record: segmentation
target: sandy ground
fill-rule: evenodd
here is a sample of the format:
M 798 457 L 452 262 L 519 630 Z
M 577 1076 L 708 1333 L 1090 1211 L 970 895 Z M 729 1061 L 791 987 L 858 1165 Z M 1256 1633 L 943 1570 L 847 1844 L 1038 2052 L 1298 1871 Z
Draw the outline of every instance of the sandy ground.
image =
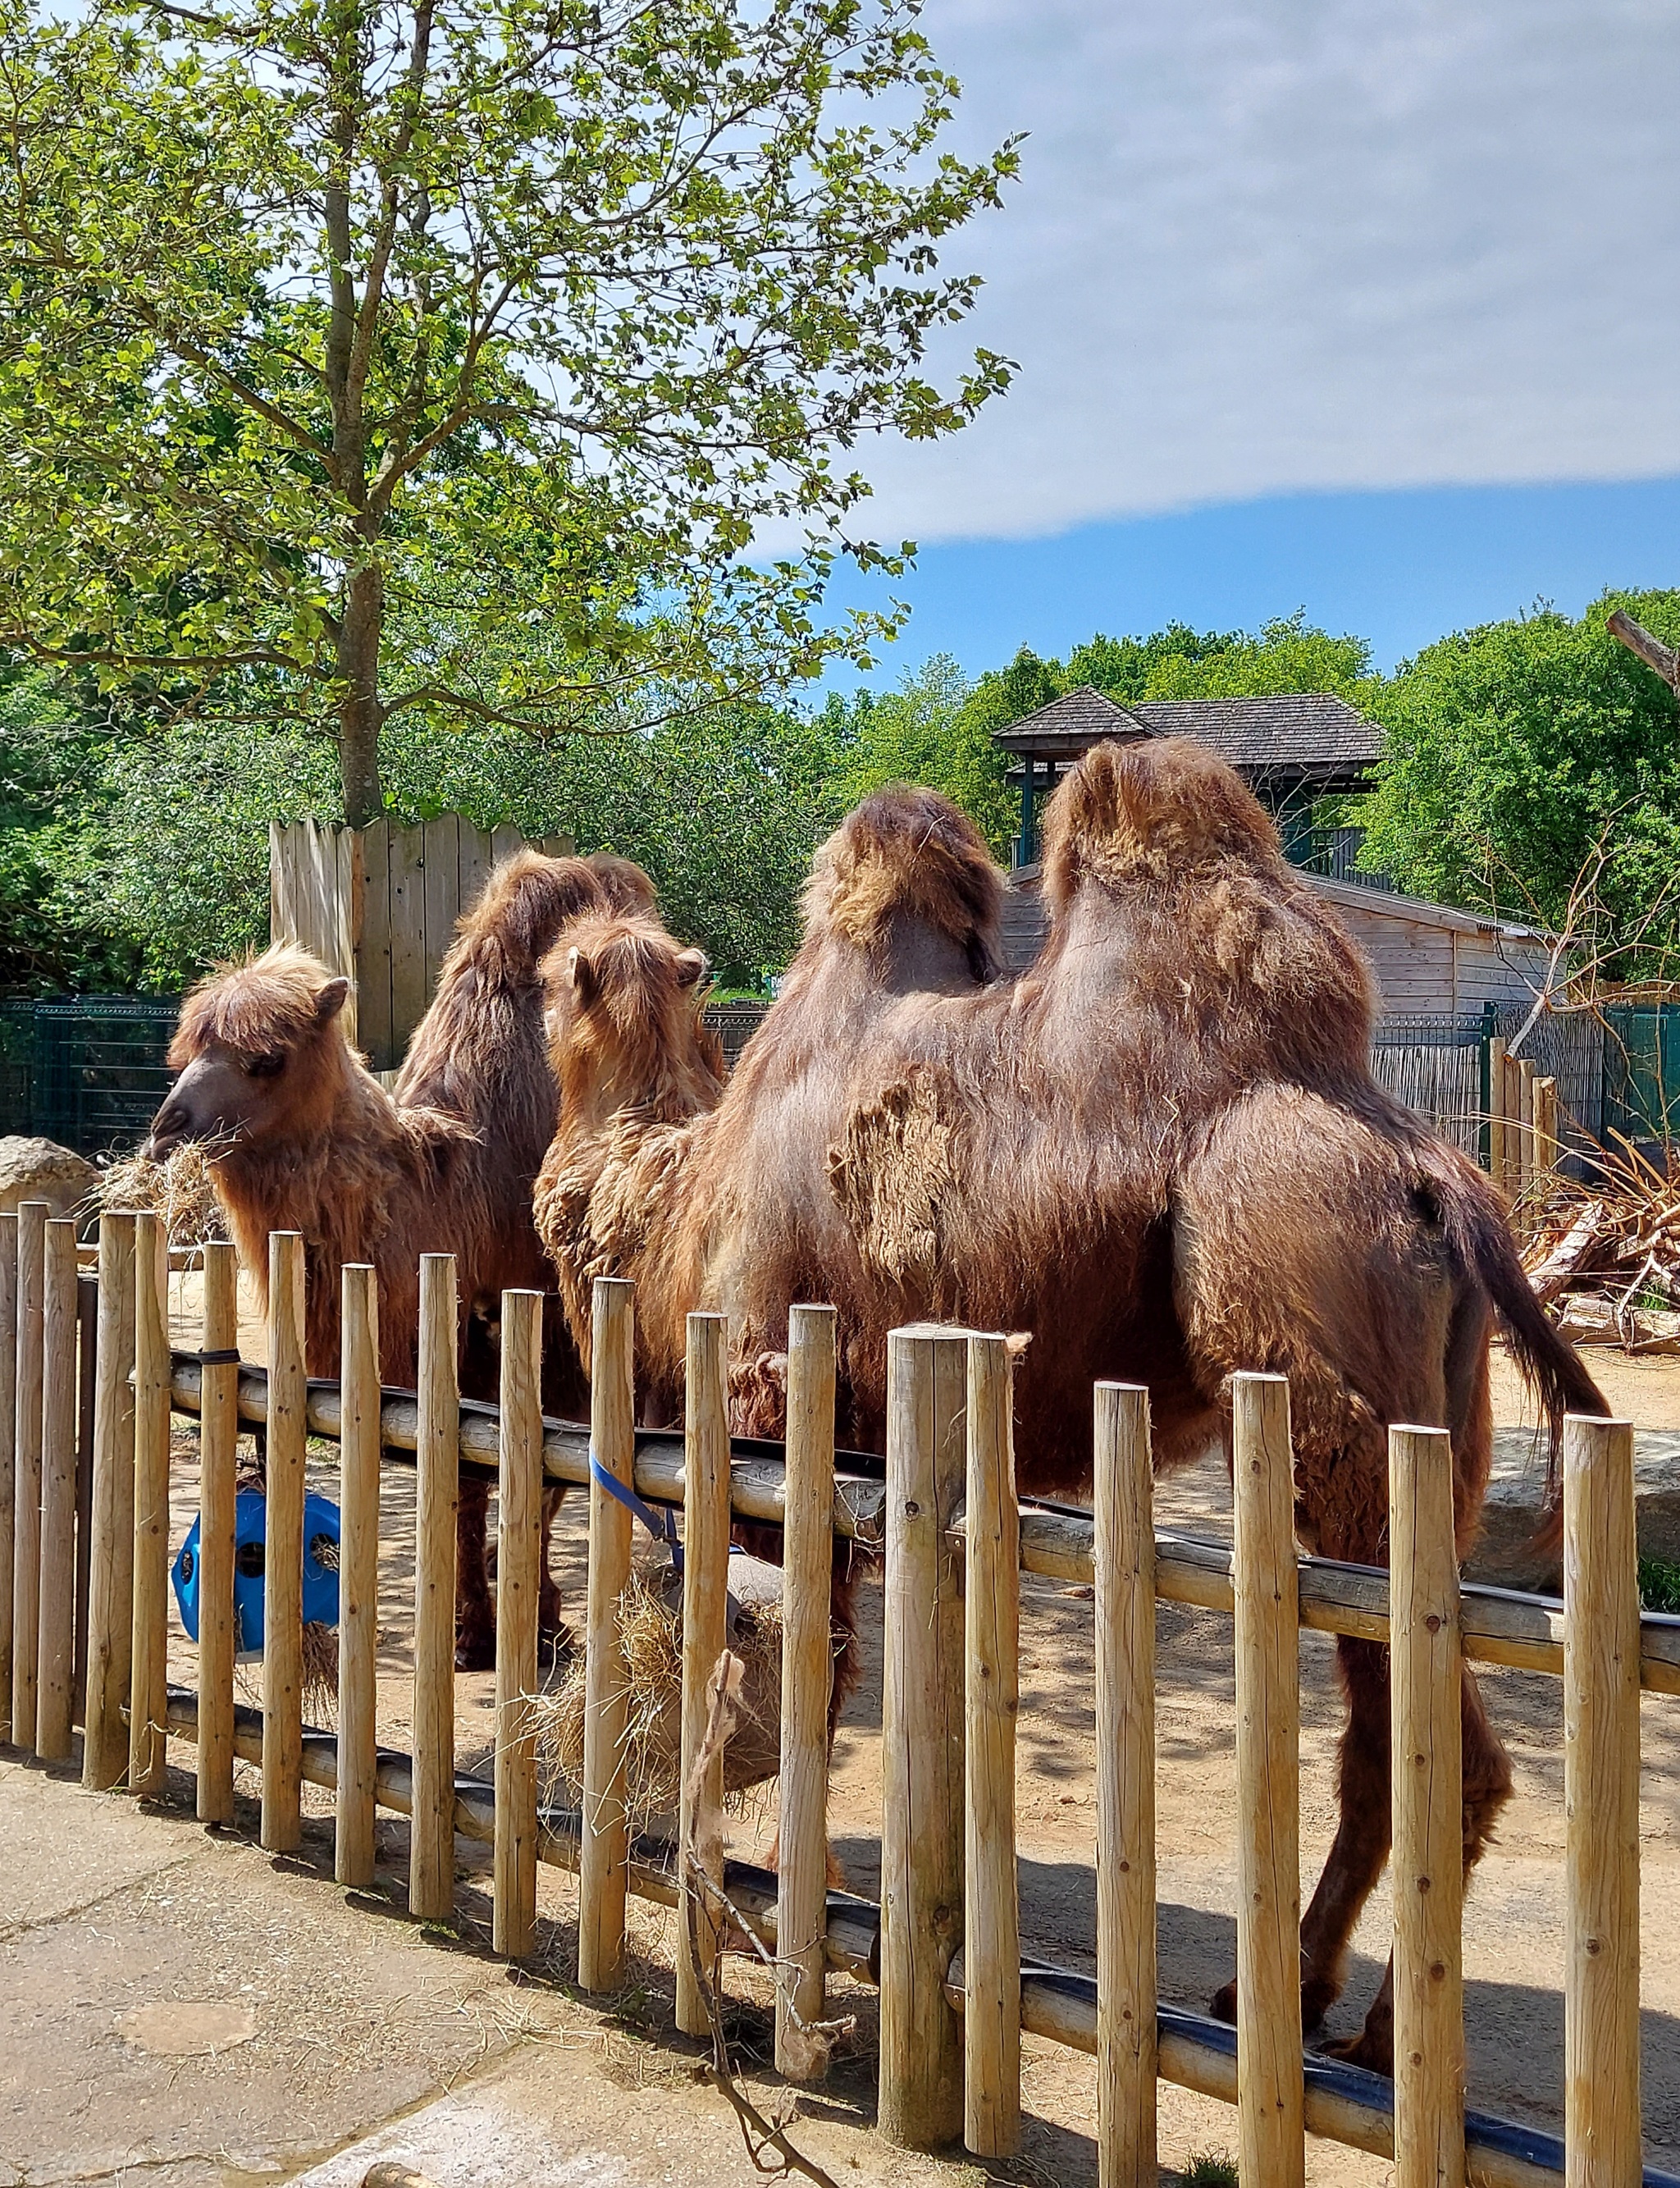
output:
M 17 2027 L 66 2047 L 59 2106 L 137 2076 L 134 2043 L 111 2032 L 145 1998 L 256 1998 L 262 2035 L 213 2069 L 194 2059 L 136 2113 L 132 2158 L 183 2183 L 293 2176 L 337 2188 L 375 2155 L 441 2151 L 435 2169 L 445 2183 L 748 2180 L 753 2177 L 717 2095 L 692 2089 L 689 2057 L 670 2031 L 666 1917 L 637 1911 L 634 1981 L 617 2016 L 603 2022 L 566 1988 L 576 1965 L 571 1880 L 544 1873 L 544 1979 L 516 1984 L 488 1955 L 488 1884 L 476 1856 L 464 1860 L 459 1941 L 392 1920 L 403 1898 L 406 1825 L 383 1819 L 380 1891 L 348 1898 L 308 1872 L 330 1864 L 324 1795 L 305 1793 L 313 1823 L 302 1863 L 273 1864 L 257 1853 L 249 1801 L 238 1832 L 207 1840 L 189 1824 L 191 1749 L 174 1748 L 178 1775 L 158 1818 L 71 1792 L 34 1769 L 0 1770 L 0 1799 L 82 1803 L 71 1830 L 102 1830 L 113 1812 L 158 1835 L 169 1886 L 137 1883 L 122 1903 L 121 1985 L 88 1943 L 89 1913 L 0 1930 L 0 1971 Z M 1491 1669 L 1483 1675 L 1491 1714 L 1513 1753 L 1518 1789 L 1469 1898 L 1464 1923 L 1471 2104 L 1559 2131 L 1561 2128 L 1563 1850 L 1559 1684 L 1540 1676 Z M 1165 1604 L 1159 1607 L 1159 1817 L 1161 1988 L 1165 1999 L 1199 2008 L 1232 1969 L 1235 1796 L 1232 1632 L 1228 1620 Z M 1023 1587 L 1018 1800 L 1023 1940 L 1029 1950 L 1088 1970 L 1094 1948 L 1094 1742 L 1091 1602 L 1082 1592 L 1029 1579 Z M 858 2018 L 821 2095 L 803 2101 L 813 2151 L 842 2178 L 1095 2182 L 1093 2070 L 1086 2058 L 1027 2039 L 1027 2148 L 1012 2168 L 932 2167 L 893 2156 L 865 2132 L 873 2104 L 874 1997 L 839 1982 L 838 2004 Z M 1642 1823 L 1645 2116 L 1649 2160 L 1680 2167 L 1680 1703 L 1646 1698 Z M 877 1884 L 880 1790 L 878 1586 L 865 1583 L 860 1600 L 866 1675 L 840 1729 L 831 1805 L 833 1839 L 854 1888 L 873 1896 Z M 392 1468 L 383 1501 L 380 1738 L 408 1745 L 414 1477 Z M 1330 1641 L 1303 1633 L 1302 1876 L 1310 1891 L 1333 1826 L 1333 1750 L 1340 1723 Z M 45 2165 L 18 2124 L 40 2086 L 34 2039 L 0 2068 L 0 2184 L 107 2178 L 65 2128 Z M 1680 1435 L 1680 1364 L 1594 1356 L 1607 1395 L 1661 1454 Z M 296 2133 L 274 2126 L 252 2081 L 249 2150 L 223 2122 L 216 2147 L 184 2125 L 252 2077 L 264 2041 L 298 2095 Z M 1235 2117 L 1221 2104 L 1162 2087 L 1162 2160 L 1180 2168 L 1193 2151 L 1234 2151 Z M 1329 2033 L 1353 2029 L 1375 1988 L 1386 1951 L 1389 1904 L 1382 1891 L 1361 1924 L 1349 1989 Z M 1161 1521 L 1210 1533 L 1228 1526 L 1228 1488 L 1212 1467 L 1163 1486 Z M 493 1682 L 487 1673 L 458 1679 L 458 1759 L 489 1774 Z M 1387 2163 L 1314 2142 L 1307 2177 L 1327 2188 L 1387 2181 Z M 561 1517 L 555 1566 L 569 1607 L 583 1599 L 584 1503 L 572 1497 Z M 163 1913 L 203 1934 L 203 1977 L 144 1942 Z M 748 2050 L 764 2045 L 764 1979 L 745 1964 L 732 1975 Z M 174 1540 L 197 1508 L 194 1437 L 178 1438 Z M 1508 1454 L 1525 1448 L 1516 1379 L 1501 1367 L 1498 1409 Z M 736 1850 L 762 1852 L 775 1822 L 769 1802 L 736 1819 Z M 193 1649 L 175 1634 L 171 1676 L 194 1680 Z M 466 2147 L 505 2150 L 506 2164 L 462 2168 Z M 321 1446 L 311 1485 L 332 1493 L 332 1453 Z M 530 2143 L 562 2168 L 548 2173 L 519 2154 Z M 60 1957 L 32 1963 L 55 1937 Z

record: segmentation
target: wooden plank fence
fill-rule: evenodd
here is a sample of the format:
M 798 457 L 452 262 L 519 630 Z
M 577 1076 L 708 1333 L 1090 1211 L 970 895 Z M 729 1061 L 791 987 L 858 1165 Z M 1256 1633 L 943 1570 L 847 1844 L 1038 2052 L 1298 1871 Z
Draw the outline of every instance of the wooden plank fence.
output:
M 487 832 L 455 815 L 444 815 L 405 829 L 384 820 L 361 832 L 309 820 L 270 824 L 270 939 L 298 943 L 353 984 L 346 1030 L 379 1071 L 396 1069 L 432 994 L 458 919 L 476 902 L 493 866 L 527 843 L 510 823 Z M 572 838 L 556 835 L 530 846 L 555 857 L 573 849 Z
M 231 1255 L 208 1254 L 202 1348 L 157 1358 L 167 1261 L 131 1215 L 102 1217 L 91 1494 L 87 1689 L 72 1697 L 89 1786 L 155 1787 L 163 1741 L 196 1743 L 200 1814 L 229 1813 L 234 1759 L 260 1769 L 264 1846 L 295 1845 L 304 1784 L 335 1790 L 339 1876 L 366 1880 L 376 1809 L 412 1819 L 410 1898 L 422 1917 L 449 1912 L 458 1838 L 492 1847 L 495 1949 L 516 1960 L 533 1948 L 538 1864 L 578 1875 L 580 1983 L 608 1990 L 623 1971 L 627 1894 L 688 1909 L 700 1958 L 684 1977 L 685 2025 L 700 2028 L 717 1884 L 777 1968 L 779 2039 L 796 2073 L 815 2074 L 825 1971 L 880 1983 L 879 2129 L 898 2143 L 1007 2156 L 1020 2134 L 1022 2031 L 1095 2054 L 1103 2188 L 1154 2181 L 1158 2078 L 1234 2102 L 1246 2180 L 1299 2180 L 1308 2134 L 1390 2157 L 1400 2184 L 1680 2188 L 1641 2160 L 1638 2129 L 1638 1689 L 1680 1693 L 1680 1620 L 1640 1614 L 1634 1565 L 1632 1435 L 1626 1424 L 1572 1418 L 1565 1438 L 1565 1602 L 1459 1585 L 1452 1539 L 1450 1453 L 1438 1430 L 1391 1430 L 1392 1573 L 1298 1556 L 1290 1533 L 1288 1388 L 1271 1375 L 1236 1379 L 1236 1551 L 1153 1529 L 1147 1392 L 1100 1384 L 1094 1394 L 1097 1510 L 1016 1503 L 1010 1355 L 997 1336 L 925 1325 L 894 1332 L 887 1463 L 833 1450 L 834 1320 L 827 1308 L 795 1312 L 788 1448 L 726 1435 L 724 1324 L 691 1318 L 686 1433 L 634 1429 L 633 1287 L 597 1285 L 591 1423 L 544 1422 L 538 1413 L 541 1311 L 536 1294 L 505 1295 L 501 1405 L 464 1404 L 454 1396 L 454 1266 L 431 1256 L 423 1288 L 418 1394 L 377 1390 L 377 1303 L 371 1270 L 346 1271 L 342 1380 L 303 1382 L 301 1240 L 274 1235 L 271 1371 L 230 1362 Z M 1563 1676 L 1566 1810 L 1565 2135 L 1561 2139 L 1465 2111 L 1460 1977 L 1459 1655 Z M 781 1878 L 734 1861 L 708 1880 L 679 1847 L 632 1836 L 624 1811 L 620 1629 L 631 1515 L 603 1480 L 686 1514 L 683 1743 L 691 1768 L 725 1620 L 728 1516 L 785 1526 Z M 1391 1643 L 1394 1660 L 1395 2005 L 1401 2069 L 1395 2082 L 1300 2050 L 1296 1632 L 1303 1626 Z M 1163 1596 L 1235 1615 L 1241 1922 L 1237 2028 L 1159 2005 L 1154 1939 L 1153 1604 Z M 1094 1582 L 1099 1720 L 1097 1975 L 1022 1959 L 1017 1907 L 1013 1751 L 1021 1571 Z M 821 1889 L 831 1539 L 884 1548 L 888 1592 L 881 1905 Z M 536 1680 L 540 1483 L 590 1482 L 589 1695 L 581 1809 L 541 1805 L 524 1703 Z M 494 1475 L 501 1497 L 495 1785 L 454 1778 L 452 1750 L 453 1494 L 459 1469 Z M 417 1647 L 414 1756 L 379 1746 L 371 1669 L 381 1462 L 419 1467 L 424 1505 L 415 1578 L 431 1637 Z M 297 1713 L 303 1436 L 336 1440 L 341 1458 L 341 1728 L 319 1732 Z M 155 1433 L 160 1401 L 200 1428 L 203 1481 L 198 1689 L 159 1686 L 168 1604 L 155 1586 L 159 1497 L 166 1511 L 169 1442 Z M 268 1431 L 269 1497 L 263 1708 L 234 1698 L 232 1430 L 262 1423 Z M 59 1576 L 74 1569 L 61 1428 L 89 1324 L 67 1308 L 62 1248 L 39 1339 L 53 1429 L 36 1557 Z M 35 1358 L 25 1286 L 0 1281 L 0 1359 Z M 20 1717 L 13 1678 L 13 1745 L 42 1752 L 37 1723 Z M 10 1644 L 33 1600 L 14 1576 Z

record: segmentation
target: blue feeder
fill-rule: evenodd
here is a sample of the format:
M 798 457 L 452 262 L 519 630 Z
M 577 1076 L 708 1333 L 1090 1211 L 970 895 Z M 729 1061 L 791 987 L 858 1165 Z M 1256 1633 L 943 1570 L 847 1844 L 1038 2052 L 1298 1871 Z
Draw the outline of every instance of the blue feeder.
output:
M 263 1641 L 264 1566 L 267 1499 L 260 1493 L 243 1492 L 236 1497 L 234 1596 L 236 1616 L 238 1655 L 246 1658 L 261 1655 Z M 338 1621 L 340 1513 L 335 1503 L 312 1493 L 305 1498 L 302 1614 L 304 1622 L 335 1627 Z M 199 1635 L 200 1545 L 200 1520 L 196 1516 L 175 1561 L 172 1576 L 183 1625 L 189 1638 L 196 1642 Z

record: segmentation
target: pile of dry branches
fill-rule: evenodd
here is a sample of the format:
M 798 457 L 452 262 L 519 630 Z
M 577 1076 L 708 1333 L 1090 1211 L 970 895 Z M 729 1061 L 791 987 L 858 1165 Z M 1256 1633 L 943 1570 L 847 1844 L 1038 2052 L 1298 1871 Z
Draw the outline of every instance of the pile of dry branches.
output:
M 1617 1133 L 1617 1148 L 1603 1154 L 1598 1176 L 1585 1182 L 1554 1174 L 1545 1181 L 1544 1198 L 1529 1213 L 1524 1260 L 1531 1282 L 1565 1335 L 1576 1342 L 1618 1344 L 1634 1353 L 1680 1352 L 1680 1150 L 1667 1150 L 1666 1169 L 1659 1169 Z

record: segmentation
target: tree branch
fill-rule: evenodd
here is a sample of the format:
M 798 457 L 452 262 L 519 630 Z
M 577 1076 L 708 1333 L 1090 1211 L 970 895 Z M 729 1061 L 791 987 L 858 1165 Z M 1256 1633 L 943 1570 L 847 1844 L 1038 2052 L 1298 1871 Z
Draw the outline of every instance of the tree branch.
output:
M 1606 629 L 1677 692 L 1680 695 L 1680 656 L 1621 609 L 1617 607 L 1607 618 Z

